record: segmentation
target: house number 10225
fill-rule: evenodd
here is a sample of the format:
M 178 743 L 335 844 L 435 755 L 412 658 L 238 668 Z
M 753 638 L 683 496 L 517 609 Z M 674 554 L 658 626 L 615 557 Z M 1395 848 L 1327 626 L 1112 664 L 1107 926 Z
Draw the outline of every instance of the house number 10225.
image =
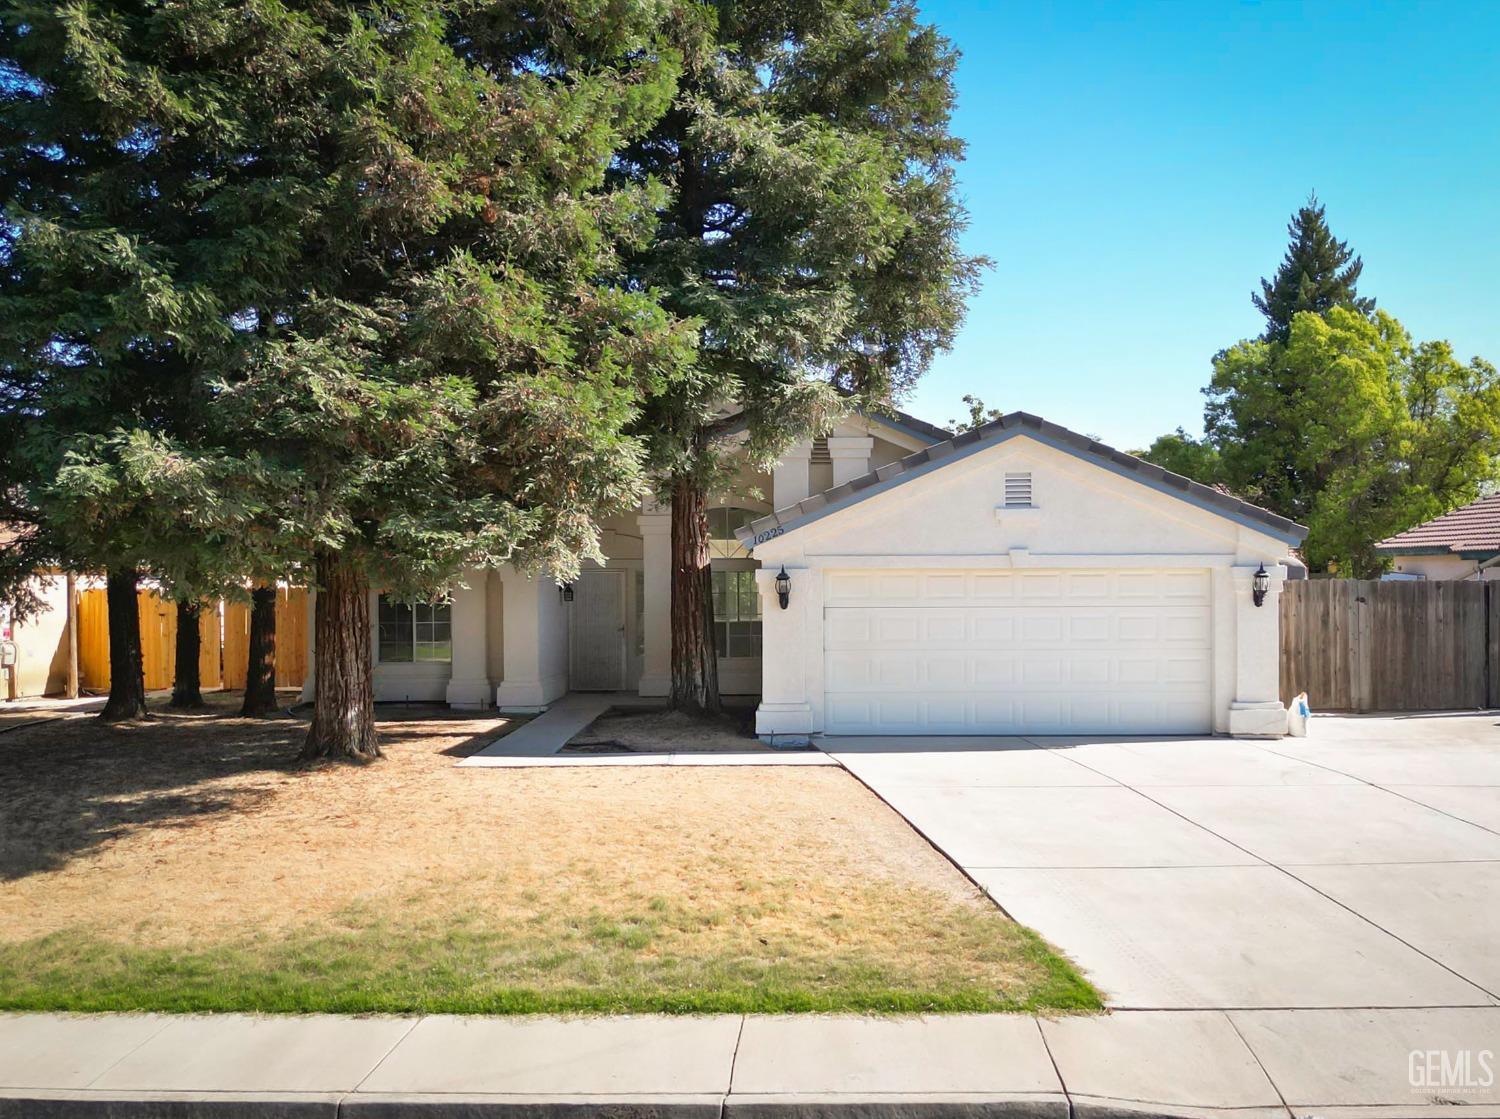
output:
M 778 526 L 771 529 L 756 534 L 753 538 L 752 546 L 758 545 L 783 534 L 785 530 L 782 526 Z

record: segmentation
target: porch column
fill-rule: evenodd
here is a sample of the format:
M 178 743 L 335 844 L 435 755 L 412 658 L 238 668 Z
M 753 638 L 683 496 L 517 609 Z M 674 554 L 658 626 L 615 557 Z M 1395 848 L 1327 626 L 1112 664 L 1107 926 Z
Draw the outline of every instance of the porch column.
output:
M 1287 569 L 1280 564 L 1267 566 L 1271 584 L 1261 606 L 1255 606 L 1253 598 L 1253 576 L 1259 565 L 1242 564 L 1231 569 L 1235 608 L 1235 700 L 1230 704 L 1229 731 L 1236 737 L 1277 738 L 1286 735 L 1287 715 L 1279 695 L 1279 598 Z
M 768 560 L 754 573 L 761 598 L 762 634 L 762 700 L 756 712 L 756 734 L 765 741 L 781 745 L 806 745 L 814 728 L 809 693 L 809 666 L 806 662 L 809 649 L 808 608 L 816 605 L 821 616 L 821 596 L 809 592 L 816 574 L 806 568 L 786 568 L 791 584 L 788 608 L 782 610 L 774 584 L 782 565 Z M 821 628 L 817 636 L 821 646 Z
M 774 509 L 782 509 L 806 498 L 810 493 L 810 462 L 812 447 L 811 441 L 805 441 L 788 449 L 784 457 L 772 468 L 772 505 Z
M 833 486 L 837 486 L 869 472 L 869 465 L 874 442 L 871 436 L 830 436 L 827 441 L 832 467 Z
M 315 698 L 316 632 L 316 588 L 308 585 L 305 596 L 306 626 L 306 665 L 303 683 L 299 703 L 313 703 Z
M 451 627 L 452 673 L 446 691 L 446 699 L 449 706 L 489 708 L 492 704 L 492 683 L 488 675 L 488 625 L 487 608 L 489 569 L 472 569 L 462 573 L 460 583 L 451 589 Z
M 501 710 L 516 713 L 538 713 L 566 692 L 568 677 L 568 632 L 557 586 L 551 579 L 524 574 L 512 567 L 502 567 L 497 572 L 502 584 L 504 625 L 504 677 L 497 688 L 496 701 Z
M 643 601 L 642 605 L 643 647 L 642 670 L 638 690 L 642 697 L 663 697 L 671 694 L 671 638 L 670 615 L 671 589 L 671 517 L 669 507 L 664 507 L 653 499 L 647 499 L 637 520 L 643 543 Z

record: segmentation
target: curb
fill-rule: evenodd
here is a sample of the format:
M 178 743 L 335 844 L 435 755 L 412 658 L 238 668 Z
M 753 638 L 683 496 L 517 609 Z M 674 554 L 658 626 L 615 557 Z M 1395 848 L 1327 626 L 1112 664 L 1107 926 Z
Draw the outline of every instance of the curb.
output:
M 1086 1101 L 1076 1105 L 1063 1093 L 874 1095 L 830 1094 L 782 1095 L 680 1095 L 596 1097 L 552 1097 L 446 1094 L 326 1093 L 206 1093 L 67 1091 L 13 1089 L 0 1093 L 0 1119 L 342 1119 L 589 1119 L 994 1119 L 1193 1119 L 1199 1117 L 1250 1119 L 1288 1114 L 1281 1109 L 1230 1109 L 1166 1107 L 1128 1101 Z
M 132 1093 L 9 1089 L 0 1094 L 0 1119 L 71 1119 L 75 1116 L 102 1119 L 315 1119 L 337 1119 L 343 1094 Z

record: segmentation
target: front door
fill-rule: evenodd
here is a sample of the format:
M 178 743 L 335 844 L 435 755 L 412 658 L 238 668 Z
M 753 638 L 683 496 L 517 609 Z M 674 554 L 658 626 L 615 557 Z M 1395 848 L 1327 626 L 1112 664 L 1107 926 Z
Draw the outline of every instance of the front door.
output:
M 625 570 L 591 568 L 582 571 L 574 586 L 574 598 L 570 606 L 570 689 L 577 691 L 617 691 L 626 688 L 626 664 Z

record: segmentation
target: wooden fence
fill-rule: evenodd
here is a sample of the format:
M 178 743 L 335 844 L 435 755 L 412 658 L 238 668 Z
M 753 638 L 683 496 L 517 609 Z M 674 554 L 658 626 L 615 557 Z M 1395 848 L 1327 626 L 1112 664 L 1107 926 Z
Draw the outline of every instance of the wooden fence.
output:
M 248 668 L 249 605 L 244 603 L 228 602 L 206 605 L 200 613 L 200 681 L 204 688 L 243 688 Z M 176 606 L 150 590 L 140 590 L 137 597 L 145 683 L 147 690 L 169 690 L 175 677 Z M 78 610 L 80 687 L 101 693 L 110 687 L 107 604 L 104 589 L 91 589 L 80 592 Z M 280 687 L 300 687 L 306 670 L 306 592 L 301 588 L 281 589 L 277 597 L 276 685 Z
M 301 588 L 280 588 L 277 595 L 276 612 L 276 686 L 282 688 L 301 687 L 306 673 L 307 627 L 306 591 Z M 249 654 L 250 604 L 242 602 L 228 601 L 223 605 L 223 644 L 224 684 L 225 688 L 240 689 L 245 686 Z
M 1305 690 L 1313 710 L 1362 712 L 1444 710 L 1494 707 L 1500 695 L 1500 583 L 1461 581 L 1375 581 L 1326 579 L 1285 583 L 1280 599 L 1281 643 L 1280 681 L 1283 701 Z

